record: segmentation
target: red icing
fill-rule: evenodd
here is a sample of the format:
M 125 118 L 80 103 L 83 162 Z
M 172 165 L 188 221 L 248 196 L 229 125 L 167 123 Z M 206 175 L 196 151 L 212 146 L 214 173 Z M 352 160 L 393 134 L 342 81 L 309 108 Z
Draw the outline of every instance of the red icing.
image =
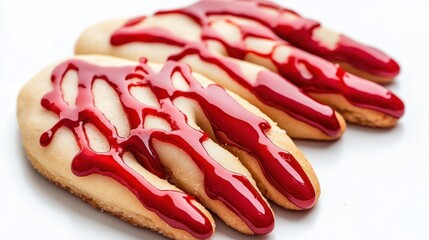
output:
M 350 63 L 356 68 L 379 76 L 384 77 L 392 78 L 398 75 L 400 71 L 400 67 L 397 62 L 375 48 L 363 45 L 347 37 L 341 34 L 337 49 L 326 59 L 333 61 L 342 61 Z
M 71 167 L 74 174 L 78 176 L 86 176 L 94 173 L 111 177 L 128 188 L 145 207 L 153 211 L 171 226 L 188 231 L 196 238 L 208 238 L 212 233 L 213 229 L 208 219 L 191 203 L 192 197 L 184 193 L 167 190 L 158 190 L 125 164 L 122 158 L 125 152 L 131 152 L 142 166 L 157 176 L 164 177 L 164 172 L 152 142 L 156 140 L 172 144 L 186 152 L 192 159 L 204 175 L 204 187 L 208 197 L 221 201 L 244 221 L 255 234 L 269 233 L 273 228 L 274 220 L 270 208 L 247 179 L 242 175 L 228 171 L 215 162 L 208 154 L 201 144 L 209 138 L 204 132 L 196 130 L 188 125 L 186 117 L 171 102 L 178 97 L 192 98 L 200 104 L 213 129 L 218 141 L 236 146 L 256 157 L 269 181 L 293 203 L 300 208 L 309 208 L 314 205 L 316 196 L 312 185 L 304 171 L 292 155 L 272 144 L 264 132 L 270 129 L 269 123 L 247 111 L 236 102 L 219 85 L 210 85 L 204 89 L 191 75 L 189 68 L 185 65 L 169 61 L 160 72 L 155 72 L 143 62 L 136 66 L 114 67 L 102 67 L 79 60 L 71 60 L 58 65 L 52 75 L 53 90 L 44 95 L 41 105 L 59 116 L 59 121 L 40 137 L 41 146 L 48 146 L 59 128 L 65 127 L 73 132 L 81 150 L 74 158 Z M 97 79 L 105 80 L 116 92 L 128 118 L 131 131 L 128 137 L 119 137 L 116 129 L 94 105 L 94 98 L 92 92 L 92 84 Z M 79 88 L 76 105 L 72 108 L 62 98 L 61 83 L 66 73 L 71 70 L 77 71 Z M 93 151 L 89 145 L 84 126 L 89 123 L 94 124 L 105 137 L 111 146 L 108 152 L 102 153 Z M 158 99 L 161 108 L 150 107 L 139 102 L 130 94 L 130 89 L 135 86 L 148 86 Z M 145 116 L 152 115 L 165 119 L 173 130 L 169 132 L 157 129 L 147 129 L 143 127 Z M 175 89 L 171 82 L 171 76 L 175 73 L 180 73 L 189 84 L 189 90 L 183 91 Z
M 242 59 L 250 52 L 272 60 L 275 64 L 280 74 L 291 81 L 307 94 L 312 92 L 342 94 L 351 104 L 361 107 L 379 111 L 397 118 L 401 117 L 404 112 L 404 105 L 400 99 L 388 90 L 384 88 L 349 74 L 340 74 L 344 71 L 335 65 L 315 56 L 294 48 L 288 59 L 284 59 L 284 62 L 278 62 L 272 57 L 273 52 L 262 54 L 247 49 L 243 41 L 232 43 L 227 41 L 210 27 L 211 23 L 208 16 L 223 14 L 238 16 L 258 21 L 262 26 L 250 26 L 234 24 L 240 29 L 243 39 L 251 36 L 278 41 L 277 47 L 283 45 L 290 46 L 271 31 L 262 25 L 268 26 L 280 36 L 291 34 L 301 42 L 307 42 L 311 40 L 312 30 L 321 24 L 310 20 L 300 18 L 291 25 L 286 23 L 283 17 L 274 18 L 260 10 L 259 5 L 296 14 L 291 11 L 283 9 L 266 1 L 254 0 L 249 2 L 237 1 L 203 1 L 182 9 L 158 12 L 157 15 L 176 13 L 184 14 L 192 18 L 202 27 L 202 40 L 216 40 L 224 46 L 229 56 Z M 278 107 L 288 114 L 321 130 L 330 136 L 335 136 L 340 130 L 339 125 L 333 113 L 313 102 L 311 108 L 303 97 L 293 102 L 284 102 L 286 98 L 296 97 L 295 90 L 288 87 L 289 83 L 285 80 L 283 85 L 280 89 L 279 81 L 272 74 L 274 81 L 264 81 L 265 88 L 272 91 L 259 91 L 257 86 L 251 86 L 241 77 L 239 68 L 232 61 L 226 61 L 214 56 L 208 58 L 202 55 L 201 46 L 198 51 L 185 48 L 179 57 L 173 55 L 172 59 L 179 60 L 189 54 L 197 54 L 205 61 L 219 66 L 240 84 L 252 91 L 265 104 Z M 129 29 L 125 26 L 138 24 L 138 21 L 132 20 L 113 34 L 111 38 L 112 45 L 120 45 L 131 42 L 151 42 L 157 38 L 158 42 L 181 47 L 192 45 L 187 41 L 164 30 L 152 28 Z M 375 64 L 383 61 L 392 69 L 396 67 L 393 60 L 373 49 L 359 44 L 342 36 L 340 45 L 337 50 L 353 52 L 359 55 L 359 59 L 373 59 L 368 61 Z M 313 77 L 309 79 L 302 75 L 298 69 L 298 64 L 304 64 Z M 312 113 L 301 115 L 299 109 L 303 107 L 313 109 Z M 320 46 L 315 41 L 307 47 Z M 333 54 L 328 49 L 323 48 L 326 54 Z M 331 60 L 342 60 L 339 58 Z

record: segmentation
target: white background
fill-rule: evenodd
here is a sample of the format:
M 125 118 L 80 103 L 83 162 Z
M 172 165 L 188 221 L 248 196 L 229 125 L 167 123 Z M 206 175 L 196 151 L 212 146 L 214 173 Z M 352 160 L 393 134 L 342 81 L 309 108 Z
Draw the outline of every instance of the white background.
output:
M 429 239 L 429 88 L 428 70 L 429 38 L 429 1 L 333 1 L 287 0 L 282 3 L 306 16 L 319 20 L 331 27 L 362 41 L 378 47 L 389 53 L 401 63 L 402 71 L 396 82 L 387 86 L 403 98 L 406 104 L 406 114 L 395 128 L 388 130 L 379 130 L 350 126 L 341 140 L 330 143 L 296 141 L 314 166 L 322 186 L 322 195 L 317 205 L 313 210 L 305 212 L 290 212 L 274 206 L 276 217 L 276 227 L 273 233 L 254 239 Z M 0 214 L 0 239 L 163 239 L 160 235 L 130 225 L 107 214 L 99 212 L 72 195 L 48 182 L 29 166 L 22 149 L 15 113 L 17 93 L 22 85 L 47 64 L 72 55 L 75 40 L 83 29 L 93 23 L 114 17 L 128 17 L 150 13 L 158 9 L 167 9 L 186 4 L 192 1 L 153 1 L 145 0 L 99 1 L 78 0 L 68 1 L 12 1 L 0 0 Z M 217 232 L 213 239 L 242 239 L 248 237 L 238 234 L 217 220 Z

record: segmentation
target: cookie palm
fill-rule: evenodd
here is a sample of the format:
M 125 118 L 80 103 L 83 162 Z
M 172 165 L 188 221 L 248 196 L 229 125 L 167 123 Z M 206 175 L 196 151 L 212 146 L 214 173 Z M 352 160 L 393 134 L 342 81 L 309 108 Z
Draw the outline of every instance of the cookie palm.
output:
M 259 19 L 251 19 L 249 15 L 262 16 L 266 19 L 284 22 L 289 19 L 290 15 L 269 13 L 267 6 L 273 10 L 274 6 L 267 3 L 236 1 L 204 1 L 182 9 L 160 12 L 150 17 L 143 17 L 130 20 L 125 24 L 121 21 L 109 21 L 90 28 L 81 37 L 76 46 L 76 53 L 99 53 L 134 59 L 144 56 L 154 62 L 164 62 L 168 59 L 187 63 L 196 71 L 208 77 L 241 96 L 258 107 L 274 120 L 294 138 L 323 139 L 334 139 L 340 137 L 345 128 L 344 119 L 331 109 L 303 94 L 303 92 L 339 111 L 349 122 L 376 127 L 392 127 L 403 113 L 404 107 L 400 99 L 383 87 L 345 72 L 339 67 L 323 59 L 294 47 L 276 35 L 279 30 L 273 26 L 269 26 Z M 252 14 L 241 14 L 238 5 L 243 9 L 253 9 Z M 273 73 L 266 74 L 269 70 L 280 73 L 281 77 Z

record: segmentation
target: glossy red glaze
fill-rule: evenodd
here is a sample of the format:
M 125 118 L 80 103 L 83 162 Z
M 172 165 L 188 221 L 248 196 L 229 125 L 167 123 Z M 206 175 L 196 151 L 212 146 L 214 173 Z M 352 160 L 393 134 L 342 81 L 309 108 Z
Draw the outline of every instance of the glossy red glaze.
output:
M 293 203 L 302 208 L 309 208 L 314 205 L 316 198 L 313 186 L 304 171 L 292 155 L 272 144 L 264 133 L 271 128 L 269 123 L 247 111 L 227 94 L 223 88 L 217 85 L 210 85 L 204 89 L 191 75 L 190 69 L 185 65 L 169 61 L 160 72 L 155 72 L 143 62 L 136 66 L 116 67 L 102 67 L 79 60 L 70 60 L 59 65 L 54 71 L 52 77 L 53 89 L 44 96 L 41 103 L 46 109 L 57 114 L 60 118 L 57 124 L 43 134 L 40 139 L 41 146 L 48 146 L 59 128 L 65 127 L 73 132 L 81 150 L 74 158 L 71 166 L 73 173 L 79 176 L 86 176 L 93 173 L 111 177 L 131 190 L 145 207 L 155 212 L 165 221 L 174 227 L 188 231 L 197 238 L 205 238 L 211 235 L 213 230 L 209 221 L 191 202 L 192 197 L 181 192 L 156 189 L 124 163 L 123 154 L 130 151 L 144 168 L 161 177 L 165 175 L 155 148 L 152 144 L 153 140 L 169 143 L 180 148 L 188 154 L 203 174 L 205 191 L 210 198 L 219 200 L 242 219 L 255 234 L 265 234 L 273 229 L 274 219 L 268 204 L 262 199 L 252 184 L 242 175 L 226 170 L 210 157 L 202 145 L 209 138 L 204 132 L 196 130 L 189 126 L 185 115 L 172 104 L 175 98 L 182 97 L 191 98 L 200 104 L 213 129 L 218 141 L 239 147 L 257 158 L 269 181 Z M 119 137 L 116 129 L 94 105 L 94 97 L 92 93 L 92 84 L 97 79 L 105 80 L 116 92 L 128 118 L 131 131 L 128 137 Z M 62 98 L 61 83 L 64 76 L 71 69 L 78 73 L 79 89 L 75 107 L 71 107 Z M 87 123 L 93 123 L 106 138 L 110 145 L 110 150 L 104 153 L 96 152 L 91 149 L 84 129 Z M 149 87 L 158 99 L 161 108 L 150 107 L 139 102 L 130 94 L 130 88 L 141 86 Z M 165 119 L 173 130 L 169 132 L 157 129 L 147 129 L 143 128 L 145 116 L 152 115 Z M 170 79 L 175 72 L 181 74 L 189 85 L 189 90 L 183 91 L 175 89 Z
M 331 56 L 327 57 L 329 60 L 334 61 L 351 63 L 356 68 L 381 77 L 393 78 L 397 76 L 400 72 L 400 67 L 398 63 L 393 59 L 389 57 L 377 49 L 372 47 L 363 45 L 341 34 L 337 48 Z

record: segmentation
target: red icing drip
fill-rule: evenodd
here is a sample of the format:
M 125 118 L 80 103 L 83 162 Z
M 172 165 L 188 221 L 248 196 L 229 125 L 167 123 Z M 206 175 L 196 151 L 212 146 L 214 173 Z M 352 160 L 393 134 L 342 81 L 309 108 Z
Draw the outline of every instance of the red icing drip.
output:
M 163 177 L 164 172 L 152 143 L 154 139 L 178 146 L 189 155 L 204 175 L 204 185 L 207 195 L 222 202 L 242 219 L 255 234 L 269 233 L 273 228 L 274 222 L 272 213 L 266 202 L 261 198 L 257 191 L 244 176 L 228 171 L 215 162 L 208 154 L 202 144 L 209 136 L 188 126 L 186 118 L 172 103 L 174 99 L 181 96 L 193 99 L 199 103 L 212 126 L 219 141 L 237 146 L 257 158 L 269 180 L 298 207 L 309 208 L 315 204 L 315 194 L 312 184 L 303 170 L 292 155 L 272 144 L 264 133 L 271 127 L 266 121 L 253 115 L 238 104 L 219 85 L 210 85 L 204 89 L 191 75 L 187 66 L 169 61 L 159 73 L 154 72 L 142 62 L 137 66 L 115 67 L 103 67 L 77 60 L 71 60 L 60 65 L 53 71 L 52 80 L 54 89 L 44 96 L 41 103 L 43 107 L 57 114 L 60 118 L 57 124 L 40 137 L 41 146 L 48 146 L 59 128 L 65 127 L 73 132 L 81 150 L 73 159 L 71 171 L 78 176 L 86 176 L 93 173 L 111 177 L 128 188 L 145 207 L 157 213 L 159 217 L 174 227 L 188 231 L 196 238 L 208 238 L 213 230 L 209 220 L 191 203 L 192 197 L 184 193 L 167 190 L 157 190 L 123 162 L 123 154 L 130 151 L 142 166 L 158 176 Z M 92 84 L 97 79 L 103 79 L 116 91 L 129 121 L 131 131 L 128 137 L 119 137 L 116 129 L 94 105 L 94 98 L 92 94 Z M 62 98 L 61 83 L 64 76 L 70 70 L 78 71 L 79 89 L 75 107 L 69 106 Z M 106 138 L 110 145 L 110 151 L 103 153 L 95 152 L 90 148 L 84 125 L 89 123 L 94 124 Z M 138 102 L 129 92 L 133 86 L 145 86 L 150 88 L 158 99 L 161 107 L 157 109 Z M 143 129 L 144 118 L 149 115 L 153 115 L 165 119 L 173 130 L 169 132 L 157 129 Z M 171 76 L 177 72 L 183 75 L 189 85 L 189 90 L 181 91 L 174 88 L 171 82 Z
M 159 43 L 163 43 L 174 46 L 181 47 L 185 46 L 187 42 L 186 41 L 176 37 L 167 31 L 163 29 L 159 28 L 146 28 L 145 31 L 141 31 L 137 32 L 132 30 L 128 31 L 124 25 L 124 29 L 121 29 L 122 31 L 115 33 L 111 38 L 111 45 L 120 45 L 135 42 Z M 133 20 L 127 23 L 127 25 L 131 23 L 136 20 Z
M 273 106 L 284 111 L 289 113 L 291 116 L 304 122 L 308 122 L 312 125 L 326 133 L 328 136 L 338 136 L 341 132 L 341 128 L 332 108 L 326 105 L 321 104 L 303 94 L 301 90 L 285 80 L 281 77 L 279 75 L 269 71 L 264 71 L 259 73 L 255 87 L 255 91 L 259 97 L 267 97 L 264 102 L 268 102 Z M 283 91 L 287 85 L 288 91 L 288 95 L 286 96 Z
M 350 63 L 355 67 L 364 71 L 383 77 L 387 77 L 392 78 L 398 75 L 400 71 L 400 67 L 397 62 L 375 48 L 363 45 L 341 34 L 339 43 L 337 48 L 332 55 L 326 58 L 332 61 L 344 61 Z

